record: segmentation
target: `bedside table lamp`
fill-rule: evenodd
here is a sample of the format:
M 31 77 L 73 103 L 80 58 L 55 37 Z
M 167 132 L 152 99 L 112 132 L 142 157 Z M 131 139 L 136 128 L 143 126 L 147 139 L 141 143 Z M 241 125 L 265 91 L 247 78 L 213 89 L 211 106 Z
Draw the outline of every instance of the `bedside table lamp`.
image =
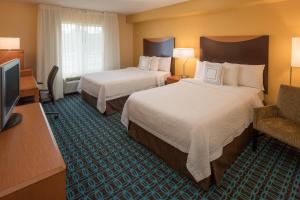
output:
M 192 48 L 174 48 L 173 51 L 173 57 L 176 58 L 184 58 L 186 59 L 183 65 L 183 74 L 181 76 L 182 78 L 186 78 L 189 76 L 186 76 L 185 66 L 189 59 L 190 58 L 194 58 L 195 54 L 194 56 L 194 49 Z
M 8 37 L 0 37 L 0 63 L 3 63 L 16 58 L 20 60 L 20 67 L 23 68 L 24 66 L 24 51 L 22 50 L 20 50 L 20 38 Z
M 0 37 L 0 49 L 5 50 L 15 50 L 20 49 L 20 38 L 16 38 L 4 37 Z
M 292 53 L 291 58 L 290 75 L 290 86 L 292 83 L 292 71 L 293 67 L 300 67 L 300 37 L 293 37 L 292 40 Z

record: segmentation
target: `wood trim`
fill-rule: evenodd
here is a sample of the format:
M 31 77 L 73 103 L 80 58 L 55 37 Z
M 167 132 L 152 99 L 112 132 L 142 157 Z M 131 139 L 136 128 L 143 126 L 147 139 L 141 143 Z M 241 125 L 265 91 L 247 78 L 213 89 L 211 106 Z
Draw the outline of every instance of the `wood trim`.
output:
M 35 78 L 32 76 L 21 76 L 20 79 L 20 97 L 23 97 L 34 96 L 34 98 L 35 102 L 39 102 L 39 91 Z
M 20 67 L 23 68 L 24 68 L 24 51 L 22 50 L 0 50 L 0 64 L 3 63 L 4 63 L 11 60 L 16 58 L 20 60 Z
M 66 171 L 64 170 L 59 172 L 58 173 L 48 177 L 27 187 L 21 189 L 2 198 L 0 199 L 3 200 L 10 200 L 14 199 L 27 200 L 41 200 L 39 199 L 48 200 L 54 200 L 52 199 L 62 200 L 66 199 Z
M 239 42 L 246 41 L 258 38 L 259 37 L 261 36 L 204 36 L 207 38 L 211 40 L 222 42 Z
M 165 37 L 163 38 L 147 38 L 146 40 L 153 42 L 163 42 L 167 41 L 171 39 L 174 39 L 174 37 Z

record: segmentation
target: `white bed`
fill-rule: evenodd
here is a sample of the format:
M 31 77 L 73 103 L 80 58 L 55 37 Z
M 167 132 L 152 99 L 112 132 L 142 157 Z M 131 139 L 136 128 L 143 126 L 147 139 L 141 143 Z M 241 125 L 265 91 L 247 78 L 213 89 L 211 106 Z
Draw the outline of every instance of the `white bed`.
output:
M 128 67 L 130 68 L 100 72 L 98 73 L 88 74 L 82 77 L 81 78 L 78 89 L 79 92 L 84 91 L 93 97 L 97 98 L 97 109 L 103 114 L 106 110 L 106 101 L 111 100 L 130 95 L 134 92 L 152 88 L 164 85 L 166 78 L 170 76 L 170 72 L 158 71 L 148 71 L 142 70 L 136 67 Z
M 197 182 L 203 180 L 211 175 L 210 162 L 220 157 L 224 146 L 230 143 L 233 139 L 241 134 L 252 122 L 253 107 L 258 107 L 263 105 L 260 96 L 261 92 L 257 89 L 246 87 L 221 86 L 206 84 L 201 81 L 193 79 L 184 79 L 177 83 L 161 87 L 135 93 L 130 96 L 125 104 L 121 119 L 123 124 L 128 127 L 130 121 L 136 124 L 155 136 L 183 152 L 188 154 L 186 166 L 188 170 Z

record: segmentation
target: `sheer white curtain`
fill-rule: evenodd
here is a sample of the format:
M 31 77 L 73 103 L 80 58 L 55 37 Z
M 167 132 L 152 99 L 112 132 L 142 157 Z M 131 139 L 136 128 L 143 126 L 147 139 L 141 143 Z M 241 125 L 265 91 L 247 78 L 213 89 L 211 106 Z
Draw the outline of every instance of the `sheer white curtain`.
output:
M 103 22 L 103 13 L 97 12 L 87 11 L 75 9 L 64 9 L 62 16 L 62 40 L 61 44 L 62 52 L 62 60 L 63 78 L 66 78 L 80 76 L 85 74 L 103 71 L 104 59 L 104 45 Z
M 119 27 L 118 18 L 117 14 L 111 13 L 104 13 L 104 26 L 103 24 L 104 30 L 104 68 L 105 70 L 118 69 L 120 68 L 120 48 L 119 43 L 120 45 L 119 38 Z
M 61 21 L 60 8 L 52 6 L 44 5 L 39 5 L 38 12 L 38 19 L 37 42 L 37 80 L 46 84 L 48 76 L 54 64 L 55 65 L 59 66 L 59 70 L 57 74 L 56 78 L 54 82 L 54 97 L 57 99 L 63 97 L 63 83 L 61 65 L 61 56 L 60 49 L 61 43 L 60 45 L 61 39 Z
M 39 5 L 38 16 L 38 51 L 37 76 L 39 81 L 46 82 L 49 73 L 53 65 L 58 65 L 60 69 L 55 81 L 54 91 L 56 99 L 63 97 L 63 78 L 73 77 L 95 72 L 120 68 L 119 28 L 118 19 L 117 14 L 112 13 L 98 12 L 44 5 Z

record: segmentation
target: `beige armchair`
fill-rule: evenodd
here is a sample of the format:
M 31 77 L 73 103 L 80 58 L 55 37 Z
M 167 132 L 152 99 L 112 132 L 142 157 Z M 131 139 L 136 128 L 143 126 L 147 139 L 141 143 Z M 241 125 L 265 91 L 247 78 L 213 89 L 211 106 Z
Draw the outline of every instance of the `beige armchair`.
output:
M 263 107 L 254 109 L 254 120 L 253 124 L 255 131 L 253 139 L 253 149 L 255 152 L 257 145 L 257 131 L 264 133 L 276 139 L 289 145 L 300 149 L 300 88 L 283 85 L 281 85 L 276 105 L 268 106 Z

